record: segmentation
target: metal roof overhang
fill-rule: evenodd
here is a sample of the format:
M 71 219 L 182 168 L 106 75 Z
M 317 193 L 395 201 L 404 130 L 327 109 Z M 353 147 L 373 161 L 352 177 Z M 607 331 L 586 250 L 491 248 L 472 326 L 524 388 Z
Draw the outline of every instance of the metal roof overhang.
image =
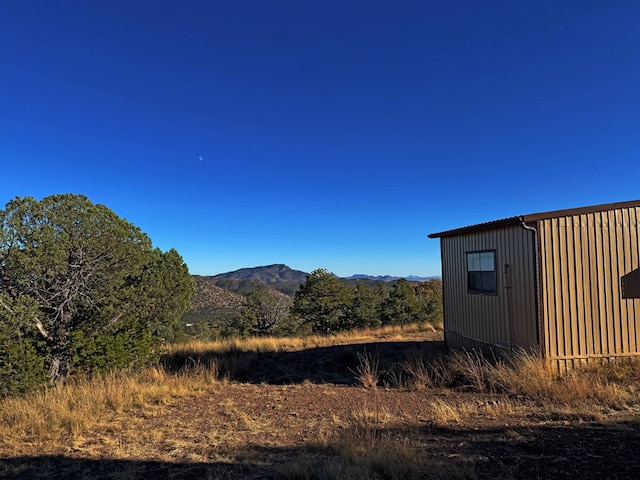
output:
M 577 215 L 623 208 L 640 207 L 640 200 L 634 200 L 632 201 L 604 204 L 592 206 L 552 211 L 505 218 L 488 222 L 476 224 L 450 230 L 429 234 L 427 238 L 438 238 L 454 236 L 472 232 L 482 231 L 516 224 L 520 224 L 530 222 L 536 222 L 539 220 L 573 215 Z

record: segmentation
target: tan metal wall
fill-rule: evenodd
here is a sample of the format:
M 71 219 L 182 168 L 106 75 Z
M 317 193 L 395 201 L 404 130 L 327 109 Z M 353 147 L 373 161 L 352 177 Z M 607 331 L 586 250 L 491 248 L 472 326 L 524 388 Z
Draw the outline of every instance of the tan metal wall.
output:
M 534 246 L 534 235 L 517 224 L 511 226 L 441 238 L 443 275 L 445 327 L 445 337 L 448 346 L 469 348 L 485 344 L 500 346 L 518 345 L 527 348 L 537 346 L 536 300 Z M 467 284 L 466 251 L 496 250 L 497 295 L 483 295 L 467 293 Z M 509 265 L 507 274 L 504 269 L 505 264 Z
M 560 368 L 570 367 L 574 360 L 593 358 L 637 355 L 640 351 L 640 333 L 636 319 L 640 317 L 640 298 L 623 298 L 621 283 L 622 277 L 633 278 L 639 267 L 639 229 L 640 208 L 632 207 L 599 212 L 539 220 L 542 302 L 545 351 L 547 357 L 557 362 Z

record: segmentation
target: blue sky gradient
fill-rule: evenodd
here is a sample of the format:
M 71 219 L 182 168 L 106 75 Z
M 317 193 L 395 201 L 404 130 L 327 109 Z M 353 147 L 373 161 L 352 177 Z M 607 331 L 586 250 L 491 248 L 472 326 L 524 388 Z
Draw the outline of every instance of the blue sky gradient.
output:
M 200 1 L 108 2 L 13 0 L 0 4 L 0 167 L 0 205 L 17 195 L 40 197 L 57 193 L 82 193 L 141 227 L 161 249 L 177 248 L 195 274 L 216 274 L 244 267 L 281 263 L 306 271 L 324 267 L 339 275 L 435 275 L 440 273 L 439 243 L 426 234 L 514 215 L 640 198 L 640 2 L 632 1 L 450 1 Z

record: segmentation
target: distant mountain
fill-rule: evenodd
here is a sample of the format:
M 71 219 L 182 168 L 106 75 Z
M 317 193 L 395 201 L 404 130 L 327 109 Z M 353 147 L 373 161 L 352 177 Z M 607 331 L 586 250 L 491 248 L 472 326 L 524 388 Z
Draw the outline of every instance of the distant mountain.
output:
M 228 280 L 255 281 L 268 284 L 279 283 L 295 283 L 300 284 L 305 283 L 308 273 L 301 271 L 292 269 L 286 265 L 282 264 L 273 264 L 275 265 L 261 266 L 241 269 L 226 273 L 219 274 L 208 278 L 213 279 L 217 284 L 226 288 L 220 280 L 224 279 Z M 388 275 L 380 276 L 374 276 L 363 274 L 357 274 L 349 277 L 343 277 L 348 280 L 356 280 L 360 279 L 376 281 L 391 282 L 404 278 L 410 281 L 423 282 L 435 278 L 441 278 L 437 276 L 424 277 L 412 275 L 405 277 L 392 276 Z
M 423 282 L 432 279 L 437 278 L 441 278 L 437 276 L 423 277 L 412 275 L 406 277 L 388 276 L 390 275 L 380 276 L 373 276 L 362 274 L 357 274 L 350 277 L 347 277 L 347 279 L 352 280 L 371 280 L 376 281 L 391 282 L 399 280 L 400 278 L 404 278 L 409 281 L 419 282 Z
M 261 284 L 266 284 L 271 288 L 289 296 L 294 296 L 300 285 L 305 282 L 308 274 L 301 271 L 292 269 L 283 264 L 276 264 L 272 265 L 249 268 L 244 268 L 230 272 L 216 275 L 211 277 L 207 277 L 213 284 L 237 294 L 241 295 L 245 295 Z
M 184 323 L 192 323 L 200 321 L 226 321 L 239 313 L 245 300 L 244 296 L 259 286 L 266 284 L 268 288 L 293 298 L 302 283 L 306 281 L 308 274 L 299 270 L 295 270 L 283 264 L 275 264 L 259 267 L 245 268 L 212 276 L 193 275 L 197 285 L 197 291 L 190 310 L 183 318 Z M 352 288 L 363 282 L 371 283 L 384 282 L 387 288 L 391 289 L 396 281 L 402 277 L 387 276 L 374 276 L 359 274 L 341 279 Z M 408 276 L 407 280 L 421 282 L 437 277 L 428 277 Z
M 302 271 L 294 270 L 283 264 L 276 264 L 272 265 L 249 268 L 244 268 L 234 271 L 213 276 L 212 279 L 222 279 L 256 280 L 267 284 L 285 282 L 289 282 L 304 283 L 308 274 Z
M 441 276 L 436 275 L 434 276 L 422 277 L 420 276 L 410 275 L 407 277 L 403 277 L 410 281 L 423 282 L 430 280 L 437 279 L 441 279 Z

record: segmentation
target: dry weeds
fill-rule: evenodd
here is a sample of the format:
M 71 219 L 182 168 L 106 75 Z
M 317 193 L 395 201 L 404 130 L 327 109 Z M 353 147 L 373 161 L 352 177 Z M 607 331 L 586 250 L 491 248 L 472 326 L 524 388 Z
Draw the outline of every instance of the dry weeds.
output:
M 622 412 L 635 420 L 640 386 L 640 361 L 631 361 L 590 365 L 562 374 L 550 368 L 539 356 L 521 352 L 508 360 L 487 359 L 474 352 L 456 352 L 440 358 L 418 351 L 402 364 L 390 367 L 381 358 L 367 353 L 360 355 L 353 376 L 354 386 L 317 385 L 305 380 L 295 385 L 264 385 L 228 381 L 265 352 L 285 352 L 387 340 L 398 341 L 420 338 L 419 327 L 374 332 L 364 331 L 342 336 L 299 339 L 261 339 L 170 346 L 170 353 L 187 356 L 200 352 L 175 373 L 157 367 L 138 374 L 115 374 L 89 379 L 76 379 L 63 386 L 27 396 L 0 400 L 0 477 L 2 458 L 54 454 L 78 458 L 147 459 L 184 465 L 217 465 L 230 478 L 264 478 L 270 475 L 296 479 L 373 478 L 473 478 L 479 461 L 440 461 L 435 457 L 425 464 L 430 445 L 423 443 L 425 427 L 460 428 L 470 425 L 507 425 L 505 437 L 526 443 L 524 431 L 516 425 L 544 425 L 555 422 L 568 423 L 603 422 Z M 138 478 L 136 465 L 108 478 Z M 15 471 L 25 471 L 26 465 L 17 466 Z M 218 472 L 212 466 L 206 472 Z

